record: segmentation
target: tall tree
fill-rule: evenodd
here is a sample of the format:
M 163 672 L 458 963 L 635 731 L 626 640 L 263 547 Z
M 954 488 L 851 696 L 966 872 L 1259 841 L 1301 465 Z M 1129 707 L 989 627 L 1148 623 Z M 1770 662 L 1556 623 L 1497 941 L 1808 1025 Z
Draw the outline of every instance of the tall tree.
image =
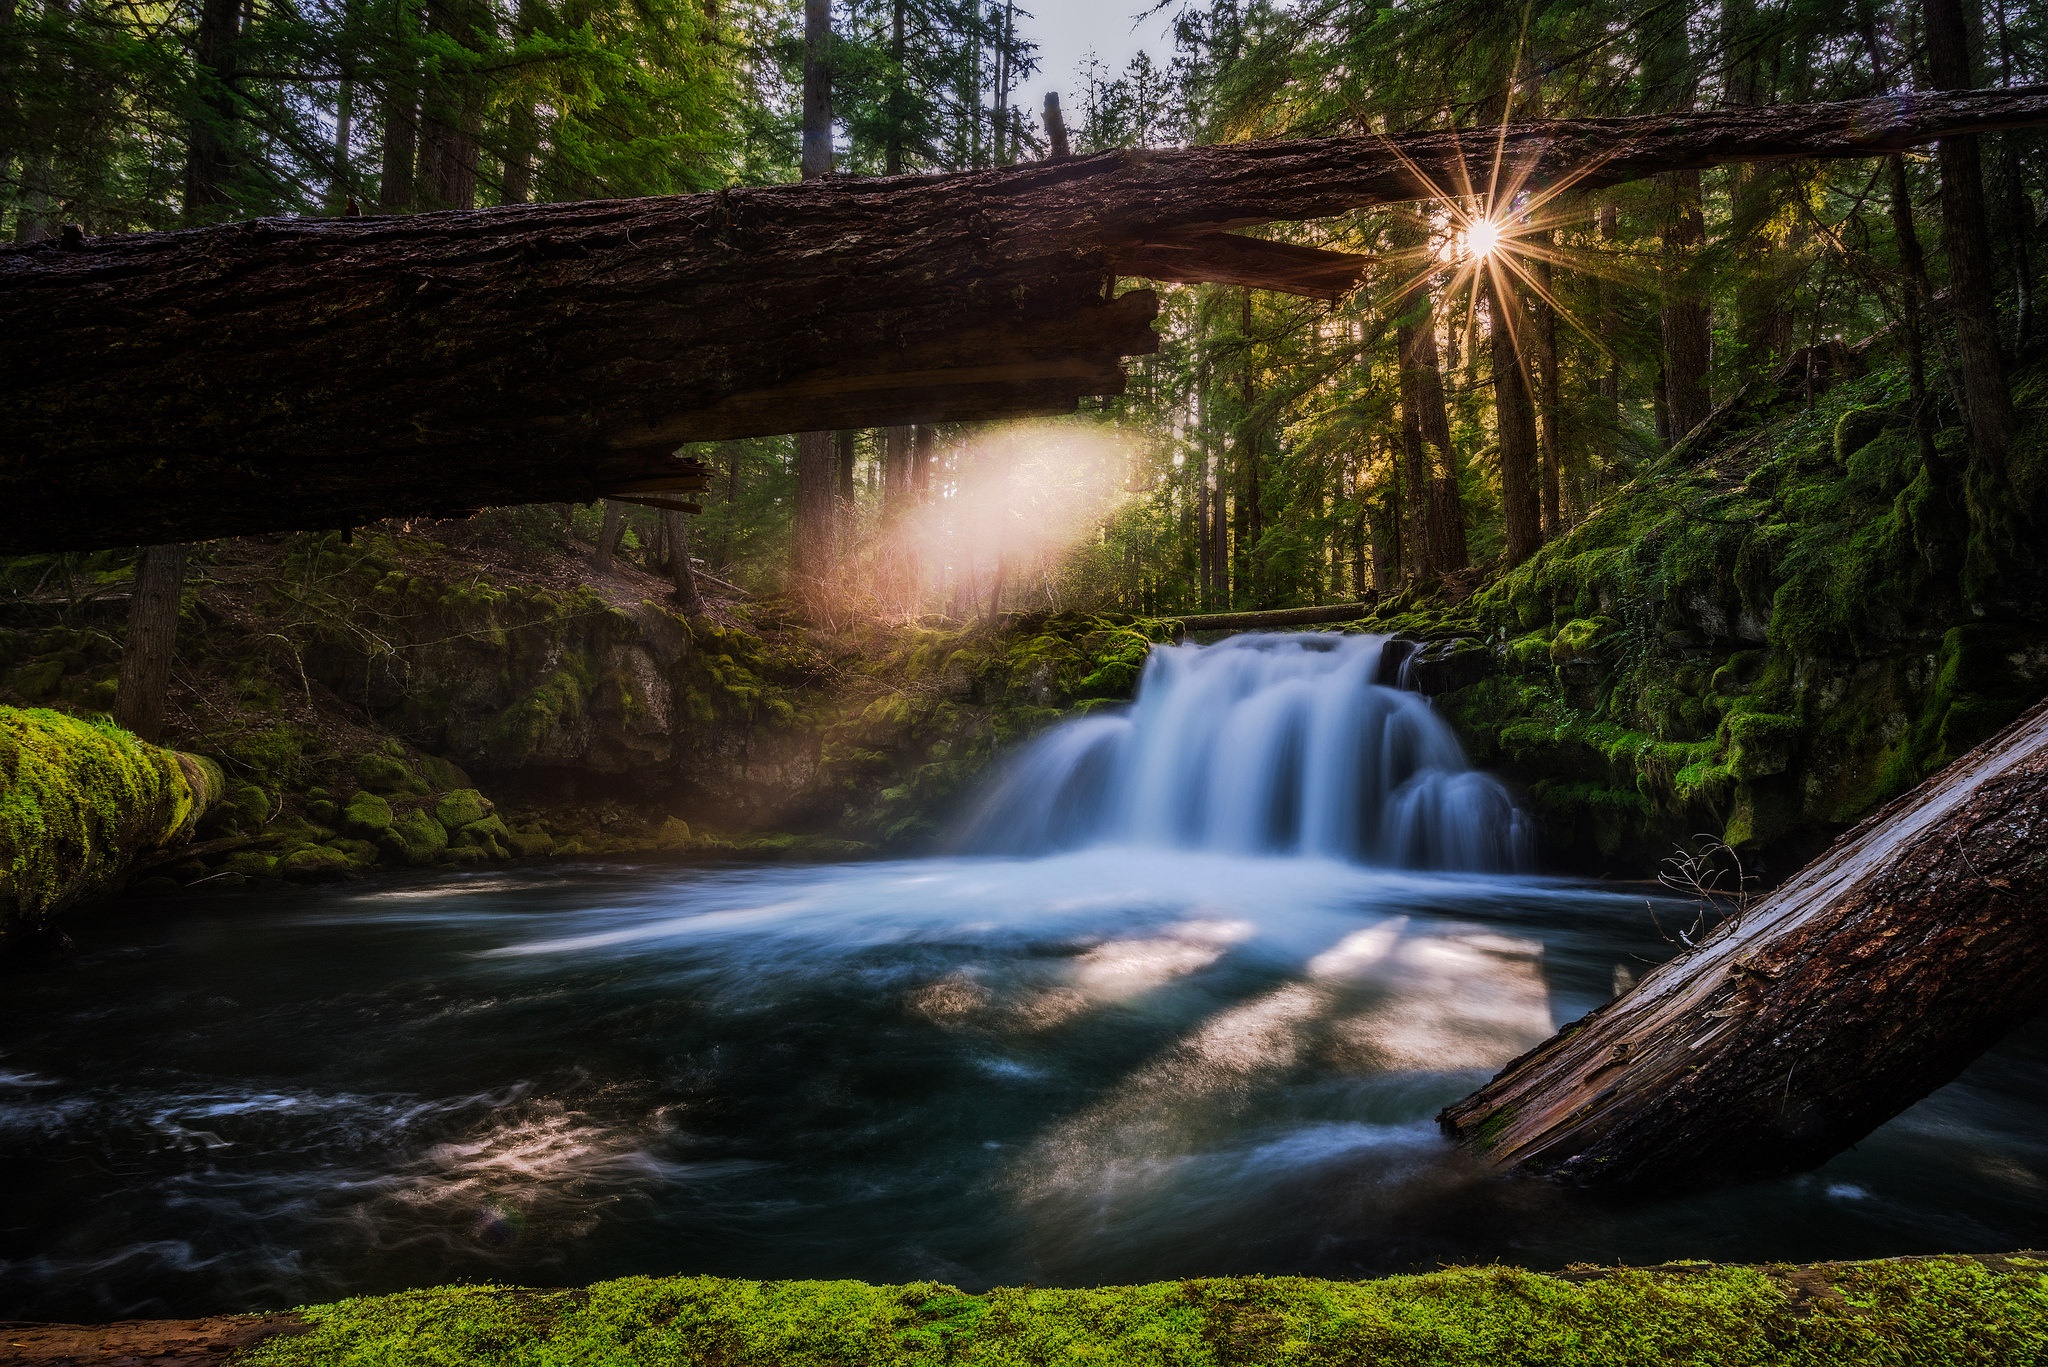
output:
M 144 548 L 137 566 L 134 591 L 116 687 L 115 721 L 145 740 L 157 741 L 162 738 L 188 555 L 185 545 L 164 545 Z
M 837 471 L 831 432 L 800 433 L 797 444 L 797 482 L 793 544 L 793 571 L 799 579 L 819 580 L 831 570 L 835 554 L 835 488 Z M 830 0 L 806 0 L 804 53 L 801 170 L 805 180 L 828 177 L 833 169 L 831 78 L 832 25 Z
M 1998 482 L 2005 480 L 2005 456 L 2017 423 L 1999 342 L 1992 266 L 1978 138 L 1964 136 L 1943 139 L 1936 145 L 1941 184 L 1942 238 L 1949 264 L 1949 292 L 1958 363 L 1975 458 Z M 1933 85 L 1940 90 L 1966 90 L 1973 84 L 1968 28 L 1961 0 L 1923 0 L 1929 73 Z
M 1524 366 L 1531 342 L 1529 325 L 1510 279 L 1498 268 L 1484 270 L 1497 432 L 1506 564 L 1517 565 L 1540 548 L 1542 540 L 1541 506 L 1538 488 L 1540 458 L 1535 416 Z

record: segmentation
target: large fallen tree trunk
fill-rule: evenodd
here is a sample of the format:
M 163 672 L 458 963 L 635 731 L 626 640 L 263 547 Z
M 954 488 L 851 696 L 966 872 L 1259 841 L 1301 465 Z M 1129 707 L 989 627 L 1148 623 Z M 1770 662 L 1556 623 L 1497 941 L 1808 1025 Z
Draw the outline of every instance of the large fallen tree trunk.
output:
M 1541 122 L 1488 130 L 1113 153 L 960 175 L 817 181 L 679 197 L 354 219 L 273 219 L 215 228 L 93 239 L 75 234 L 0 255 L 0 550 L 60 549 L 360 523 L 381 517 L 634 491 L 657 495 L 677 444 L 693 440 L 1067 410 L 1082 396 L 1121 392 L 1123 357 L 1156 349 L 1149 292 L 1113 297 L 1117 274 L 1242 283 L 1332 298 L 1361 279 L 1365 258 L 1236 236 L 1223 229 L 1324 216 L 1483 185 L 1498 153 L 1513 183 L 1605 185 L 1671 170 L 1774 158 L 1869 156 L 1951 134 L 2048 123 L 2048 87 L 1610 120 Z
M 1653 971 L 1629 992 L 1515 1061 L 1483 1089 L 1442 1113 L 1450 1134 L 1504 1168 L 1586 1184 L 1687 1185 L 1784 1173 L 1816 1166 L 1953 1077 L 1989 1046 L 2048 1002 L 2048 704 L 1844 835 L 1830 851 L 1746 914 L 1714 931 L 1697 949 Z

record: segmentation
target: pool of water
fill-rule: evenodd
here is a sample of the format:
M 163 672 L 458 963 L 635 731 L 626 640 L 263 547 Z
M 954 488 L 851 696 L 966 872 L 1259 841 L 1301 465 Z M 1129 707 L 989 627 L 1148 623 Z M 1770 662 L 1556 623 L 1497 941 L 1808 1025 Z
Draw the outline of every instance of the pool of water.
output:
M 1051 857 L 694 870 L 586 866 L 385 880 L 330 891 L 265 891 L 117 907 L 79 921 L 77 956 L 9 972 L 0 999 L 0 1318 L 82 1318 L 255 1309 L 464 1278 L 557 1285 L 641 1272 L 1071 1285 L 1251 1271 L 1359 1275 L 1491 1259 L 1524 1263 L 1843 1257 L 2048 1244 L 2048 1032 L 2031 1028 L 1817 1174 L 1667 1200 L 1601 1198 L 1487 1176 L 1438 1138 L 1433 1113 L 1669 952 L 1639 888 L 1529 878 L 1391 873 L 1331 861 L 1102 849 Z

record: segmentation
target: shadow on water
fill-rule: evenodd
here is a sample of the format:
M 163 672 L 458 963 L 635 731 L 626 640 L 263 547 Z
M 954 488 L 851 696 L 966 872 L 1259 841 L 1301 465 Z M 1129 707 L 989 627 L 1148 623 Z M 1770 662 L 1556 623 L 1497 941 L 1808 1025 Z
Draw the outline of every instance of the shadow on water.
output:
M 1434 1112 L 1669 952 L 1639 889 L 1513 874 L 1519 818 L 1414 697 L 1370 686 L 1376 643 L 1162 652 L 1131 717 L 1087 718 L 1036 745 L 982 814 L 981 844 L 1030 850 L 864 865 L 673 870 L 586 866 L 401 878 L 308 893 L 274 889 L 82 918 L 78 957 L 10 975 L 0 1001 L 0 1318 L 83 1318 L 254 1309 L 467 1278 L 557 1285 L 644 1272 L 1072 1285 L 1252 1271 L 1358 1275 L 1495 1259 L 1537 1266 L 1678 1258 L 1785 1259 L 2004 1249 L 2048 1242 L 2048 1035 L 2031 1028 L 1817 1174 L 1654 1202 L 1602 1200 L 1483 1174 L 1437 1135 Z M 1064 813 L 1038 801 L 1063 785 L 1090 798 Z

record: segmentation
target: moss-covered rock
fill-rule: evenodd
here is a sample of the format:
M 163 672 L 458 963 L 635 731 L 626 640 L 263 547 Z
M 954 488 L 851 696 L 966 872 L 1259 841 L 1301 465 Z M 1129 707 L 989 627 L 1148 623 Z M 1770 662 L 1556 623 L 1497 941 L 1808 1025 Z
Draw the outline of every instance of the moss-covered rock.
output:
M 441 825 L 452 832 L 483 819 L 494 810 L 493 804 L 474 788 L 451 791 L 439 799 L 435 806 L 434 815 Z
M 324 883 L 345 881 L 357 875 L 358 864 L 341 850 L 326 845 L 307 845 L 291 850 L 278 860 L 276 870 L 279 875 L 292 881 L 306 883 Z
M 388 753 L 363 755 L 354 764 L 354 774 L 357 782 L 367 791 L 380 794 L 425 794 L 430 790 L 427 780 L 416 773 L 401 759 Z
M 370 791 L 362 791 L 352 796 L 340 812 L 340 827 L 353 836 L 373 842 L 393 827 L 393 809 L 384 797 Z
M 117 889 L 136 855 L 187 840 L 210 805 L 221 798 L 226 786 L 217 764 L 148 744 L 116 728 L 51 711 L 0 707 L 0 944 L 48 929 L 52 915 L 73 902 Z
M 434 791 L 441 792 L 474 788 L 474 783 L 463 768 L 450 759 L 429 754 L 421 756 L 419 763 L 420 772 Z
M 451 831 L 450 844 L 452 848 L 477 848 L 493 859 L 510 858 L 512 853 L 512 834 L 500 816 L 493 814 L 465 824 Z
M 513 855 L 522 858 L 540 858 L 556 853 L 557 843 L 551 834 L 537 825 L 511 829 L 506 841 Z
M 448 848 L 449 840 L 448 833 L 434 815 L 422 809 L 410 808 L 395 812 L 389 828 L 378 837 L 380 854 L 386 862 L 415 866 L 431 864 Z

